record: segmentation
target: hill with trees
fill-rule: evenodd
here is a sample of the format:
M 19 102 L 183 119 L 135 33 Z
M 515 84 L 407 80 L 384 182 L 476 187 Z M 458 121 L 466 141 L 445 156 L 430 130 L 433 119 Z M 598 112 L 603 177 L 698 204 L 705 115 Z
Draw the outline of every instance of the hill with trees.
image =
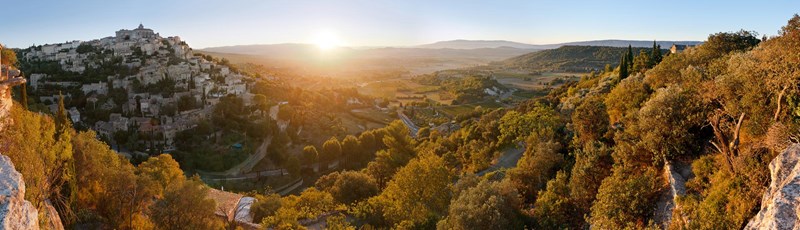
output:
M 498 68 L 508 68 L 539 72 L 586 72 L 602 70 L 608 65 L 618 63 L 622 55 L 628 48 L 616 47 L 590 46 L 573 46 L 563 46 L 559 48 L 534 52 L 507 59 L 499 62 L 494 62 L 488 66 Z M 636 47 L 631 50 L 637 54 L 641 51 L 649 49 L 649 48 Z

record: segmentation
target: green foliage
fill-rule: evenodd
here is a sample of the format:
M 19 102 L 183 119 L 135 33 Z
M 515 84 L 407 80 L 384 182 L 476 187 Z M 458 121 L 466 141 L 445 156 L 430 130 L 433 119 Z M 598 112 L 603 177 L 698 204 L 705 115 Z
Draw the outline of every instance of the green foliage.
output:
M 501 134 L 499 140 L 500 146 L 502 146 L 514 143 L 518 143 L 534 133 L 546 133 L 555 132 L 561 129 L 563 124 L 557 113 L 544 105 L 538 104 L 533 107 L 527 112 L 523 114 L 516 111 L 510 111 L 501 118 L 499 127 Z
M 359 142 L 358 138 L 352 135 L 348 135 L 341 141 L 342 155 L 341 160 L 342 160 L 344 168 L 348 168 L 355 163 L 355 160 L 359 154 L 363 151 L 360 146 L 362 145 Z
M 475 186 L 460 193 L 458 197 L 451 201 L 447 217 L 437 223 L 437 229 L 517 229 L 522 227 L 521 215 L 517 212 L 522 204 L 515 189 L 507 181 L 495 182 L 484 180 Z
M 666 88 L 657 90 L 649 101 L 644 104 L 639 113 L 639 120 L 638 125 L 642 132 L 641 136 L 643 144 L 647 149 L 655 154 L 653 161 L 658 162 L 671 159 L 675 157 L 697 152 L 698 141 L 695 129 L 702 126 L 705 118 L 699 100 L 692 91 L 685 90 L 676 86 Z
M 215 201 L 207 197 L 209 188 L 205 186 L 200 179 L 196 177 L 183 184 L 165 192 L 163 199 L 157 201 L 150 209 L 150 215 L 155 225 L 161 229 L 223 229 L 224 226 L 221 220 L 214 214 L 216 206 Z
M 524 154 L 517 164 L 517 167 L 508 171 L 508 176 L 512 183 L 518 190 L 523 197 L 528 202 L 535 202 L 538 191 L 544 188 L 548 179 L 555 175 L 563 162 L 564 158 L 560 152 L 562 145 L 554 140 L 545 138 L 542 141 L 538 136 L 534 135 L 528 139 L 528 145 Z
M 604 103 L 606 106 L 609 117 L 609 123 L 614 124 L 630 114 L 637 112 L 641 106 L 648 98 L 650 94 L 648 87 L 643 83 L 643 76 L 640 75 L 624 79 L 606 95 Z
M 350 171 L 343 171 L 342 173 L 334 172 L 321 177 L 315 182 L 315 188 L 322 190 L 331 194 L 337 202 L 347 205 L 350 205 L 378 194 L 378 187 L 374 179 L 368 175 L 362 172 Z
M 322 163 L 321 168 L 323 169 L 327 169 L 328 165 L 334 160 L 341 156 L 342 152 L 342 148 L 340 143 L 335 137 L 331 137 L 329 140 L 325 141 L 322 147 L 322 151 L 320 154 L 320 162 Z
M 251 205 L 250 209 L 253 216 L 254 222 L 259 222 L 266 217 L 275 215 L 282 205 L 282 200 L 279 194 L 273 193 L 272 194 L 264 195 L 256 194 L 254 198 L 257 200 Z
M 275 213 L 275 215 L 265 217 L 261 223 L 263 228 L 288 229 L 299 229 L 303 228 L 297 220 L 304 219 L 314 219 L 326 212 L 332 211 L 340 208 L 335 203 L 334 199 L 329 193 L 318 190 L 314 188 L 309 188 L 301 193 L 300 196 L 292 195 L 282 198 L 280 207 Z
M 535 220 L 537 227 L 544 229 L 566 229 L 577 228 L 580 222 L 579 215 L 575 215 L 576 209 L 570 197 L 570 189 L 567 185 L 568 180 L 567 176 L 563 171 L 559 171 L 554 179 L 547 182 L 547 187 L 545 191 L 540 191 L 535 203 L 534 208 L 533 216 Z
M 71 141 L 74 130 L 69 127 L 59 130 L 57 125 L 51 117 L 37 113 L 31 112 L 14 105 L 10 110 L 7 119 L 12 119 L 13 123 L 7 125 L 0 139 L 4 145 L 3 154 L 8 156 L 15 165 L 16 170 L 22 174 L 26 186 L 25 199 L 41 210 L 46 199 L 51 200 L 61 212 L 67 213 L 70 198 L 73 194 L 75 174 L 72 145 Z
M 764 185 L 768 183 L 769 177 L 767 151 L 763 149 L 747 149 L 735 163 L 737 171 L 748 173 L 732 173 L 725 165 L 725 158 L 720 154 L 708 155 L 695 160 L 692 164 L 692 168 L 696 176 L 687 182 L 687 195 L 681 198 L 678 203 L 680 208 L 675 213 L 686 218 L 673 218 L 671 225 L 675 228 L 702 229 L 737 228 L 742 228 L 759 209 L 759 202 L 765 191 Z M 702 219 L 707 221 L 685 221 L 689 219 Z
M 611 155 L 613 148 L 600 142 L 590 142 L 585 144 L 582 148 L 574 152 L 575 162 L 572 168 L 569 180 L 569 196 L 576 209 L 577 216 L 582 216 L 590 213 L 590 209 L 595 200 L 598 189 L 605 178 L 611 174 L 611 169 L 613 162 Z
M 305 146 L 303 149 L 303 153 L 302 158 L 303 156 L 303 161 L 306 165 L 310 167 L 315 163 L 316 163 L 318 158 L 319 154 L 317 150 L 313 145 L 308 145 L 310 146 Z
M 589 220 L 593 227 L 603 229 L 643 228 L 648 224 L 648 220 L 651 216 L 655 207 L 655 201 L 662 188 L 662 184 L 657 173 L 651 169 L 640 170 L 631 168 L 621 167 L 615 167 L 611 176 L 604 179 L 597 193 L 597 200 L 591 208 L 591 216 Z
M 428 226 L 435 223 L 438 219 L 446 214 L 451 195 L 450 191 L 453 175 L 451 171 L 444 166 L 443 158 L 430 154 L 423 154 L 412 160 L 404 167 L 400 169 L 380 195 L 369 200 L 376 207 L 381 207 L 384 218 L 394 227 Z
M 572 124 L 575 131 L 575 138 L 581 143 L 585 143 L 596 140 L 602 140 L 601 138 L 605 135 L 609 127 L 610 126 L 605 104 L 602 98 L 597 96 L 586 98 L 577 106 L 572 114 Z

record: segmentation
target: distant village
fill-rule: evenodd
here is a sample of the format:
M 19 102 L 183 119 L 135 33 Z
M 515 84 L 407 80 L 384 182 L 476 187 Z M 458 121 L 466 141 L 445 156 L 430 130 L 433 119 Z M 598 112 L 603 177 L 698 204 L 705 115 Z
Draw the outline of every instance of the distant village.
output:
M 76 78 L 63 77 L 51 70 L 33 71 L 29 72 L 28 83 L 39 102 L 47 105 L 50 111 L 55 113 L 60 94 L 67 98 L 75 97 L 67 89 L 84 94 L 80 97 L 85 99 L 85 108 L 73 107 L 67 109 L 73 123 L 83 125 L 96 131 L 101 138 L 112 139 L 115 133 L 135 131 L 152 136 L 158 136 L 163 151 L 167 152 L 175 148 L 176 133 L 196 127 L 199 121 L 210 118 L 214 107 L 223 96 L 236 95 L 242 98 L 245 104 L 249 104 L 253 96 L 248 90 L 252 80 L 242 74 L 232 71 L 229 66 L 214 62 L 211 58 L 193 54 L 192 49 L 177 36 L 163 37 L 140 24 L 137 28 L 131 30 L 123 29 L 116 32 L 115 36 L 88 41 L 76 41 L 35 46 L 22 51 L 22 61 L 33 63 L 52 63 L 57 62 L 64 73 L 83 74 L 90 70 L 99 69 L 111 62 L 119 62 L 119 66 L 132 71 L 108 71 L 116 74 L 88 79 L 84 77 Z M 81 115 L 89 108 L 116 111 L 108 115 L 108 120 L 90 121 Z M 166 82 L 173 93 L 154 92 L 153 86 Z M 124 98 L 112 99 L 112 92 L 125 92 Z M 191 105 L 180 107 L 181 103 Z

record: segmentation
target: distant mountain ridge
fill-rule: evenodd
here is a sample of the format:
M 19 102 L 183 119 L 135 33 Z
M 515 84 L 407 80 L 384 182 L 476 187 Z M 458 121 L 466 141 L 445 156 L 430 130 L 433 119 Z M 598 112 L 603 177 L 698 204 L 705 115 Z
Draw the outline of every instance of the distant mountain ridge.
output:
M 417 45 L 412 48 L 439 49 L 469 49 L 488 48 L 492 48 L 509 47 L 521 49 L 542 49 L 536 45 L 522 43 L 510 41 L 500 40 L 465 40 L 461 39 L 459 40 L 441 41 L 429 44 Z

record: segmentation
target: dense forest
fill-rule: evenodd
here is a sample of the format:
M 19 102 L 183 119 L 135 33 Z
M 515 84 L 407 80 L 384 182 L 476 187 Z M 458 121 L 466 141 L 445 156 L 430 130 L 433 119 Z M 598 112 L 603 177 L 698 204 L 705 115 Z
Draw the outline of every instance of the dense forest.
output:
M 666 228 L 675 229 L 740 229 L 757 212 L 770 175 L 767 166 L 774 156 L 800 137 L 800 17 L 795 14 L 777 36 L 760 38 L 753 31 L 723 32 L 710 35 L 704 44 L 664 57 L 660 49 L 602 49 L 603 55 L 620 61 L 616 68 L 606 68 L 510 109 L 485 110 L 461 122 L 460 129 L 450 134 L 422 128 L 413 139 L 403 122 L 396 121 L 381 129 L 339 140 L 332 138 L 318 150 L 307 146 L 308 163 L 344 157 L 345 170 L 324 175 L 310 188 L 297 195 L 253 194 L 258 200 L 250 209 L 262 228 L 303 229 L 301 221 L 327 215 L 327 226 L 332 229 L 524 229 L 576 229 L 581 228 L 620 229 Z M 67 225 L 115 229 L 218 229 L 230 227 L 214 216 L 214 202 L 206 197 L 209 188 L 195 177 L 187 178 L 170 155 L 159 155 L 134 166 L 100 142 L 92 131 L 78 132 L 71 128 L 61 100 L 59 112 L 53 117 L 32 112 L 15 105 L 11 114 L 13 121 L 0 139 L 4 153 L 12 159 L 28 187 L 25 198 L 40 207 L 45 202 L 52 202 Z M 668 220 L 660 219 L 655 207 L 669 186 L 662 173 L 666 165 L 688 165 L 694 176 L 686 182 L 686 195 L 680 197 Z M 480 175 L 502 151 L 524 145 L 524 152 L 516 167 Z

